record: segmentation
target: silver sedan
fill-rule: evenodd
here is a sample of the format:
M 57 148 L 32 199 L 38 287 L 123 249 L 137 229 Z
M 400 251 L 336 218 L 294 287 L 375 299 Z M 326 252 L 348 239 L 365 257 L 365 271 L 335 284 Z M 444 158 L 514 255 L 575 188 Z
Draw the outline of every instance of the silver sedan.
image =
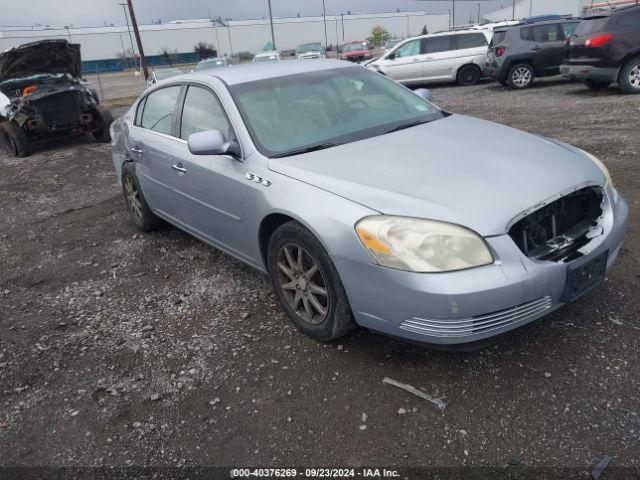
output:
M 626 229 L 628 206 L 615 189 L 605 166 L 595 157 L 572 146 L 488 122 L 444 111 L 430 102 L 428 91 L 414 92 L 366 68 L 344 62 L 325 60 L 314 62 L 283 62 L 214 70 L 171 78 L 147 91 L 112 127 L 114 165 L 132 221 L 144 231 L 168 222 L 267 274 L 283 309 L 302 332 L 323 342 L 336 339 L 360 325 L 388 335 L 430 344 L 474 344 L 525 325 L 580 297 L 600 282 L 618 254 Z

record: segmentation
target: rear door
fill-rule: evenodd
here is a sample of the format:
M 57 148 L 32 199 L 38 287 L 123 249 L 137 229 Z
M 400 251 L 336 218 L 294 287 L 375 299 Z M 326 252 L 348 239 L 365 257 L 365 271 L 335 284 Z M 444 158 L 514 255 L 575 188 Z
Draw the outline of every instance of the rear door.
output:
M 173 134 L 174 120 L 182 85 L 172 85 L 154 91 L 148 94 L 139 104 L 134 124 L 130 130 L 129 141 L 130 156 L 136 164 L 136 173 L 146 200 L 152 209 L 163 216 L 175 218 L 177 211 L 177 205 L 172 183 L 174 176 L 171 167 L 171 159 L 168 153 L 176 140 Z
M 551 75 L 559 73 L 559 66 L 563 63 L 565 48 L 565 40 L 559 23 L 536 25 L 521 28 L 521 37 L 527 44 L 527 50 L 533 60 L 534 65 L 537 75 Z
M 380 62 L 386 74 L 395 80 L 402 82 L 408 82 L 420 79 L 423 75 L 423 67 L 421 61 L 421 50 L 420 39 L 413 39 L 406 42 L 391 52 L 391 58 L 386 58 Z
M 487 37 L 481 32 L 475 33 L 456 34 L 457 58 L 456 69 L 461 66 L 469 63 L 473 63 L 479 66 L 481 69 L 485 67 L 487 61 L 488 43 Z
M 423 68 L 423 78 L 426 80 L 432 80 L 436 81 L 453 79 L 455 75 L 456 60 L 458 52 L 456 50 L 455 35 L 444 35 L 424 38 L 421 41 L 421 48 Z
M 186 228 L 196 235 L 242 256 L 247 250 L 247 238 L 243 222 L 244 213 L 243 208 L 248 183 L 246 179 L 246 167 L 243 162 L 228 155 L 193 155 L 189 150 L 187 140 L 191 134 L 204 131 L 217 130 L 221 131 L 229 141 L 238 138 L 216 93 L 208 86 L 192 84 L 187 87 L 178 123 L 178 133 L 181 140 L 171 162 L 182 170 L 176 175 L 175 182 L 180 220 Z

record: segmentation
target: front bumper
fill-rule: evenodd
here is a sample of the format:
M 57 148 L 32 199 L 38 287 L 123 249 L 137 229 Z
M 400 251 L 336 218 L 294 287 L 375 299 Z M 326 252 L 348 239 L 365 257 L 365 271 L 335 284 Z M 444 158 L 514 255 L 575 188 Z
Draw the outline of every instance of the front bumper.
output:
M 616 82 L 618 77 L 618 69 L 614 68 L 609 68 L 595 67 L 591 65 L 562 65 L 560 68 L 560 72 L 564 77 L 576 80 L 591 80 L 605 82 Z
M 546 315 L 565 304 L 561 299 L 565 290 L 568 266 L 574 263 L 538 262 L 525 256 L 508 235 L 486 238 L 497 259 L 492 265 L 462 271 L 436 274 L 424 274 L 401 271 L 343 258 L 333 258 L 345 286 L 356 321 L 360 325 L 385 334 L 424 344 L 450 346 L 477 343 L 525 325 Z M 577 261 L 594 258 L 608 250 L 607 270 L 611 266 L 617 255 L 627 228 L 628 205 L 620 196 L 615 204 L 607 197 L 602 223 L 605 232 L 588 244 L 591 250 Z

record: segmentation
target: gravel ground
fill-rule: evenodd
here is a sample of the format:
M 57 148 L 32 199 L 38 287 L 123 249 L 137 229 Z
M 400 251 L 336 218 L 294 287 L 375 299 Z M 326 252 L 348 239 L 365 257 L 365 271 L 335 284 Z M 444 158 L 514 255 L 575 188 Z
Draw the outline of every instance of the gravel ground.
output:
M 639 228 L 640 178 L 638 173 L 640 96 L 622 96 L 615 89 L 594 93 L 578 85 L 550 79 L 525 92 L 511 92 L 491 83 L 467 88 L 435 87 L 434 100 L 451 111 L 474 115 L 570 143 L 593 152 L 608 165 L 618 189 L 630 204 L 630 231 L 617 262 L 604 283 L 577 302 L 560 309 L 541 322 L 489 348 L 469 353 L 440 352 L 398 342 L 361 329 L 335 344 L 319 344 L 297 333 L 277 304 L 265 276 L 171 227 L 149 234 L 138 234 L 128 219 L 112 169 L 109 146 L 82 142 L 53 146 L 26 159 L 1 159 L 0 278 L 0 464 L 5 466 L 252 465 L 508 466 L 569 467 L 590 471 L 605 453 L 614 456 L 611 466 L 640 467 L 640 367 Z M 447 400 L 445 410 L 381 381 L 386 376 Z

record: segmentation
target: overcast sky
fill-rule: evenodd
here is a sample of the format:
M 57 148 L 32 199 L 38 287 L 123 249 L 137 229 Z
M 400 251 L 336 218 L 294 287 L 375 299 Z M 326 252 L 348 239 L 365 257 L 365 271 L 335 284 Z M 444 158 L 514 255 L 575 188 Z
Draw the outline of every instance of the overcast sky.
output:
M 123 8 L 117 5 L 124 0 L 31 0 L 27 1 L 1 0 L 0 24 L 4 26 L 41 24 L 55 26 L 71 25 L 76 26 L 91 26 L 115 23 L 124 24 Z M 139 23 L 149 23 L 153 20 L 169 21 L 179 19 L 205 18 L 211 16 L 236 19 L 254 19 L 268 16 L 267 0 L 134 0 L 134 5 Z M 424 10 L 430 13 L 446 13 L 450 8 L 453 0 L 325 0 L 327 14 L 354 13 L 375 13 L 382 12 Z M 322 13 L 322 0 L 272 0 L 273 16 L 318 15 Z M 491 13 L 503 5 L 510 5 L 512 0 L 456 0 L 456 23 L 467 23 L 471 11 L 474 19 L 477 15 L 477 4 L 481 3 L 481 14 Z

